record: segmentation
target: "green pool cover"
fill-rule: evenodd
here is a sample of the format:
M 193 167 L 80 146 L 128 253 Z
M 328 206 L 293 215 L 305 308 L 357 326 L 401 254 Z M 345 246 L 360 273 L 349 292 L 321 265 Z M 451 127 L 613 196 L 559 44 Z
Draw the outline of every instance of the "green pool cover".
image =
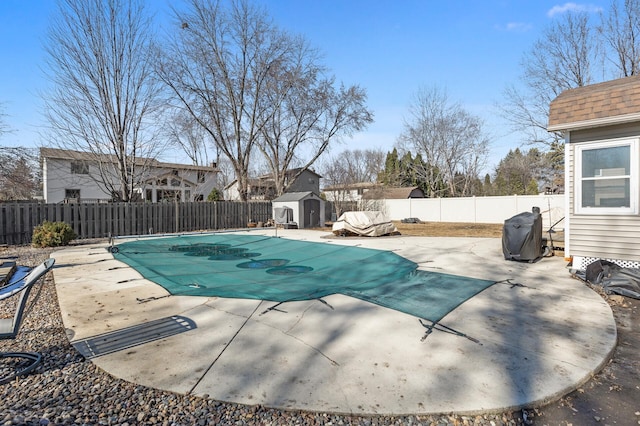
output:
M 162 286 L 173 295 L 185 295 L 266 300 L 277 302 L 308 300 L 339 293 L 436 322 L 465 301 L 495 282 L 427 271 L 418 271 L 416 264 L 391 252 L 329 243 L 318 243 L 265 236 L 229 234 L 220 234 L 143 239 L 119 244 L 115 257 L 134 268 L 146 278 Z

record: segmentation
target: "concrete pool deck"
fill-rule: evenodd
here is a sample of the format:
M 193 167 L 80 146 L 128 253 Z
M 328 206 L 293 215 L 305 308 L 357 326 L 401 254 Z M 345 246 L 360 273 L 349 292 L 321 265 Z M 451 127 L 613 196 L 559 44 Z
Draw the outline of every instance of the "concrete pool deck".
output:
M 119 345 L 95 352 L 90 361 L 113 376 L 150 387 L 226 401 L 280 408 L 355 414 L 390 414 L 483 413 L 544 404 L 578 388 L 606 363 L 616 344 L 616 326 L 609 304 L 578 280 L 571 278 L 562 257 L 545 258 L 536 263 L 522 263 L 503 260 L 500 239 L 395 236 L 372 238 L 328 238 L 329 232 L 278 229 L 278 236 L 330 244 L 345 244 L 392 251 L 417 263 L 420 269 L 499 281 L 446 315 L 440 323 L 448 328 L 429 331 L 416 317 L 342 295 L 332 295 L 319 300 L 286 303 L 265 313 L 275 302 L 169 295 L 162 287 L 147 280 L 130 267 L 114 259 L 105 245 L 77 246 L 55 252 L 54 278 L 64 324 L 71 342 L 81 351 L 117 336 Z M 141 343 L 155 332 L 165 337 Z M 273 228 L 250 232 L 274 235 Z

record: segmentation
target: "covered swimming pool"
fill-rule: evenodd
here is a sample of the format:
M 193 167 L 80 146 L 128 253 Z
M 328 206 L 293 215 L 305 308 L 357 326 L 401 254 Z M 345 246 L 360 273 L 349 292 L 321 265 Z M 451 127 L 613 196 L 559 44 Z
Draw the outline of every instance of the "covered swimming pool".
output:
M 333 294 L 343 294 L 435 322 L 439 321 L 460 304 L 492 285 L 494 281 L 484 280 L 436 272 L 418 270 L 417 264 L 390 251 L 341 245 L 329 242 L 321 243 L 258 235 L 221 233 L 205 235 L 186 235 L 175 237 L 142 239 L 119 244 L 114 254 L 115 258 L 131 266 L 146 278 L 162 286 L 172 295 L 184 295 L 265 300 L 276 302 L 287 302 L 317 299 Z

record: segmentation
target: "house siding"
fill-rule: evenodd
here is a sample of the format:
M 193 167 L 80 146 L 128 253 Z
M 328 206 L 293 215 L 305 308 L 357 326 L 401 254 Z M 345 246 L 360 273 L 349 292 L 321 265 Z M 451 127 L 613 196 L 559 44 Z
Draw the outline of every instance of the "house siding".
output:
M 80 191 L 80 197 L 86 199 L 103 200 L 107 200 L 112 197 L 102 190 L 88 174 L 71 174 L 71 161 L 69 160 L 50 158 L 45 158 L 43 167 L 44 195 L 46 202 L 51 203 L 55 203 L 62 202 L 65 198 L 66 190 L 76 189 Z M 92 173 L 95 166 L 90 164 L 88 172 Z
M 291 184 L 287 190 L 287 192 L 305 192 L 309 191 L 315 193 L 313 194 L 319 195 L 319 176 L 315 173 L 308 170 L 304 170 L 301 174 L 295 181 L 291 183 Z
M 61 150 L 43 148 L 41 152 L 43 168 L 43 195 L 46 203 L 56 203 L 65 202 L 67 190 L 79 191 L 80 200 L 103 201 L 108 201 L 112 199 L 112 195 L 103 189 L 104 185 L 97 183 L 101 180 L 97 162 L 84 159 L 83 153 L 73 152 L 67 155 L 76 156 L 81 160 L 86 162 L 88 174 L 72 173 L 72 159 L 59 156 Z M 211 167 L 194 166 L 169 163 L 154 162 L 145 169 L 140 166 L 137 179 L 140 183 L 135 188 L 144 192 L 151 189 L 156 195 L 158 191 L 166 190 L 179 191 L 183 197 L 183 201 L 191 201 L 200 195 L 205 200 L 216 185 L 216 177 L 217 171 Z M 170 184 L 164 185 L 158 184 L 158 179 L 166 178 L 170 179 L 173 175 L 174 169 L 179 173 L 175 176 L 180 180 L 180 186 L 176 187 Z M 119 187 L 119 183 L 117 177 L 113 175 L 104 179 L 111 179 L 110 186 Z M 204 173 L 204 182 L 199 182 L 199 173 Z M 184 186 L 188 181 L 189 187 Z
M 599 128 L 570 131 L 566 139 L 568 146 L 566 152 L 568 158 L 566 171 L 569 175 L 566 181 L 569 185 L 566 189 L 568 196 L 569 231 L 567 236 L 568 242 L 565 252 L 566 256 L 607 259 L 636 262 L 640 261 L 640 245 L 636 242 L 640 241 L 640 215 L 611 215 L 575 214 L 575 167 L 576 147 L 581 143 L 602 141 L 619 138 L 640 136 L 640 123 L 633 123 Z

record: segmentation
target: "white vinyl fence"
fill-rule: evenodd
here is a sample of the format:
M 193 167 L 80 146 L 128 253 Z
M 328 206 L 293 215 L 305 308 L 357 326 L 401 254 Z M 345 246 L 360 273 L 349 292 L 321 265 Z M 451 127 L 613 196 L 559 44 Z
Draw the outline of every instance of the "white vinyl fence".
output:
M 379 210 L 385 213 L 390 220 L 398 220 L 414 218 L 429 222 L 494 223 L 498 224 L 515 215 L 524 212 L 531 212 L 533 207 L 539 207 L 543 220 L 543 230 L 560 221 L 554 228 L 561 231 L 564 227 L 563 218 L 565 214 L 564 195 L 534 195 L 530 196 L 514 195 L 512 196 L 472 197 L 450 198 L 424 198 L 362 201 L 367 204 L 362 206 L 364 210 Z

